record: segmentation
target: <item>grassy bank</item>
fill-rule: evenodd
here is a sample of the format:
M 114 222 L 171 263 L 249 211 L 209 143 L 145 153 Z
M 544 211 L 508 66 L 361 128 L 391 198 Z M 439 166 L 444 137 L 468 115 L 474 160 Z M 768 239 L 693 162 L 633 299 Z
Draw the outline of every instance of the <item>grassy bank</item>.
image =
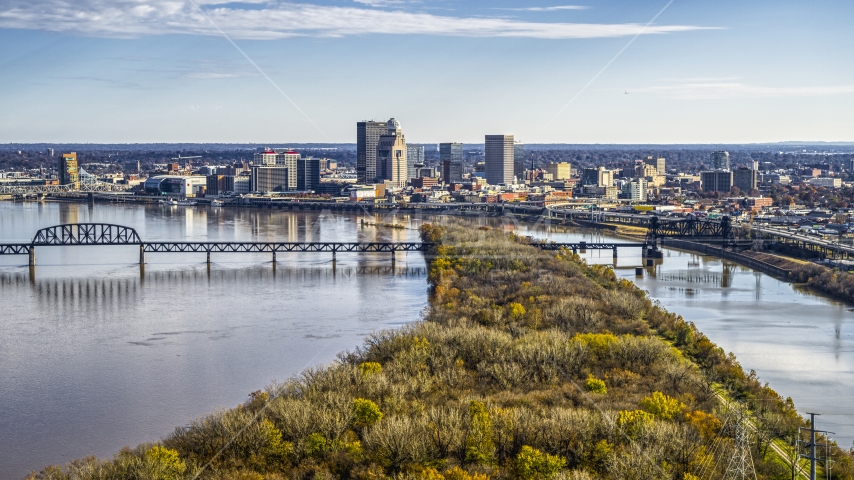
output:
M 424 319 L 405 328 L 371 335 L 360 350 L 341 355 L 335 364 L 307 371 L 291 381 L 252 394 L 244 405 L 195 420 L 187 429 L 178 429 L 158 444 L 125 449 L 110 460 L 83 459 L 63 467 L 52 467 L 33 477 L 57 479 L 131 478 L 146 479 L 210 478 L 215 479 L 512 479 L 702 479 L 722 477 L 732 456 L 736 414 L 721 407 L 719 388 L 750 410 L 752 424 L 761 432 L 750 443 L 760 479 L 790 478 L 789 469 L 770 452 L 771 440 L 791 438 L 802 423 L 792 404 L 765 386 L 690 324 L 650 302 L 630 281 L 618 280 L 608 267 L 586 265 L 570 252 L 546 253 L 525 244 L 525 239 L 493 229 L 424 226 L 421 237 L 439 245 L 429 256 L 430 308 Z M 835 478 L 853 478 L 850 455 L 836 450 Z

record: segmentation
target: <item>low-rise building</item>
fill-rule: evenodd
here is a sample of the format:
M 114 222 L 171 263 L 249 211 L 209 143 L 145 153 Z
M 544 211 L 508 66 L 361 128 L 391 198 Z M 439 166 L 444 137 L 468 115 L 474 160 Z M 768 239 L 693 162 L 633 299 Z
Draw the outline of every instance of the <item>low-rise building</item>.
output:
M 828 177 L 822 177 L 818 178 L 813 178 L 806 181 L 811 185 L 819 187 L 840 188 L 842 185 L 842 181 L 840 178 Z

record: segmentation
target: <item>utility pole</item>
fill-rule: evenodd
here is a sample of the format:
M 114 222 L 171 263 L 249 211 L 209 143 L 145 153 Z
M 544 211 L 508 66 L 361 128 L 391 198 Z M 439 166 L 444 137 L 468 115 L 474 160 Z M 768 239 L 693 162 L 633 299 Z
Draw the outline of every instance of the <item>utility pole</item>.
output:
M 810 416 L 810 427 L 807 431 L 809 432 L 810 438 L 808 442 L 802 442 L 800 439 L 800 432 L 799 430 L 798 443 L 809 447 L 809 454 L 807 455 L 802 454 L 799 456 L 810 460 L 810 480 L 817 480 L 816 466 L 817 460 L 823 460 L 825 464 L 826 475 L 829 473 L 830 463 L 829 455 L 826 453 L 824 460 L 816 456 L 816 447 L 827 447 L 827 444 L 816 444 L 816 433 L 832 434 L 833 432 L 822 431 L 815 429 L 815 417 L 821 414 L 807 412 Z

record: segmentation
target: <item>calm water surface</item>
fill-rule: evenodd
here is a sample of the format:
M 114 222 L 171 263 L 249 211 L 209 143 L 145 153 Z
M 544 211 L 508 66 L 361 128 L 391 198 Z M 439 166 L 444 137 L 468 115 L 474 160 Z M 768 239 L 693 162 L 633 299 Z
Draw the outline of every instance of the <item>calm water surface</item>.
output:
M 268 254 L 214 254 L 209 272 L 203 254 L 147 254 L 144 276 L 139 275 L 138 247 L 104 247 L 50 247 L 38 249 L 35 280 L 30 279 L 25 256 L 0 256 L 0 475 L 2 479 L 23 477 L 29 470 L 91 454 L 107 458 L 123 446 L 156 440 L 201 414 L 243 403 L 248 394 L 276 380 L 285 380 L 306 367 L 330 362 L 339 352 L 355 348 L 369 332 L 396 327 L 417 318 L 427 303 L 425 262 L 420 254 L 398 254 L 394 272 L 388 254 L 339 254 L 334 272 L 329 254 L 279 254 L 275 270 Z M 38 228 L 69 222 L 106 222 L 136 227 L 143 239 L 373 241 L 418 239 L 415 230 L 359 228 L 356 217 L 202 208 L 97 206 L 0 202 L 0 242 L 29 241 Z
M 813 293 L 740 265 L 717 258 L 666 248 L 664 260 L 657 261 L 656 267 L 646 268 L 642 279 L 635 276 L 635 267 L 643 264 L 639 251 L 620 251 L 615 270 L 618 276 L 634 281 L 667 309 L 696 324 L 700 330 L 727 352 L 733 352 L 745 370 L 755 369 L 760 378 L 784 397 L 792 397 L 799 411 L 822 413 L 817 422 L 821 429 L 836 432 L 832 437 L 844 448 L 850 448 L 854 439 L 854 311 L 851 305 Z M 576 240 L 583 237 L 589 241 L 614 239 L 608 235 L 567 233 L 523 227 L 528 233 L 558 241 Z M 597 263 L 613 263 L 612 252 L 589 252 L 588 260 Z
M 328 254 L 279 254 L 275 270 L 267 254 L 215 254 L 209 271 L 203 254 L 147 254 L 144 275 L 136 264 L 139 249 L 133 247 L 40 247 L 35 278 L 30 277 L 25 257 L 0 257 L 0 412 L 0 478 L 16 478 L 33 469 L 87 455 L 109 456 L 123 446 L 157 439 L 201 414 L 243 402 L 247 394 L 277 379 L 282 381 L 308 366 L 330 362 L 338 352 L 358 346 L 366 334 L 415 320 L 426 305 L 426 274 L 421 254 L 400 255 L 392 272 L 388 255 L 340 254 L 334 271 Z M 801 411 L 823 412 L 821 427 L 834 431 L 842 446 L 850 446 L 854 435 L 854 314 L 847 305 L 805 292 L 765 275 L 722 260 L 668 249 L 662 262 L 637 279 L 633 268 L 641 264 L 640 251 L 621 251 L 616 264 L 616 274 L 635 281 L 667 308 L 684 316 L 727 351 L 735 352 L 745 369 L 753 369 L 783 396 L 792 396 Z M 401 216 L 381 219 L 382 223 L 404 223 L 409 229 L 360 228 L 357 215 L 174 207 L 122 207 L 0 202 L 0 242 L 28 242 L 38 228 L 69 222 L 103 222 L 134 226 L 145 240 L 416 241 L 419 218 Z M 610 240 L 606 235 L 525 226 L 517 222 L 488 219 L 489 224 L 559 241 Z M 611 252 L 591 252 L 585 257 L 593 263 L 613 263 Z

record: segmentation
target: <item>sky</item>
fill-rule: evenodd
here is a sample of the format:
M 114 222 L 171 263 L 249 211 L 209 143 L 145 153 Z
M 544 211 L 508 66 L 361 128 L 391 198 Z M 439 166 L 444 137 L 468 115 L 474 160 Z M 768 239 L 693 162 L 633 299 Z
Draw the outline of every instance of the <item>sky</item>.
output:
M 786 141 L 854 141 L 854 2 L 771 0 L 604 0 L 570 2 L 558 0 L 248 0 L 240 3 L 223 0 L 0 0 L 0 142 L 113 143 L 185 142 L 264 143 L 355 142 L 355 123 L 360 120 L 398 118 L 410 143 L 482 142 L 484 134 L 513 134 L 524 143 L 744 143 Z

